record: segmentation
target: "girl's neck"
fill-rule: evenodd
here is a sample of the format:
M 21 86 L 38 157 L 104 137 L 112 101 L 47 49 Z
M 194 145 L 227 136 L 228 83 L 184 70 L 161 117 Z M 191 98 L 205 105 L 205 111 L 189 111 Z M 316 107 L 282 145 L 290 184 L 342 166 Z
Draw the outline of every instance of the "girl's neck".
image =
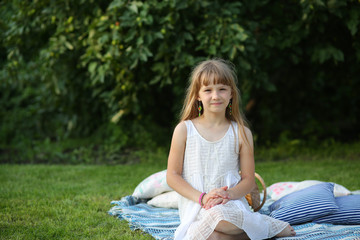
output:
M 229 122 L 229 121 L 225 116 L 225 115 L 213 114 L 207 114 L 205 113 L 196 119 L 200 123 L 208 125 L 217 126 L 218 126 L 230 123 Z

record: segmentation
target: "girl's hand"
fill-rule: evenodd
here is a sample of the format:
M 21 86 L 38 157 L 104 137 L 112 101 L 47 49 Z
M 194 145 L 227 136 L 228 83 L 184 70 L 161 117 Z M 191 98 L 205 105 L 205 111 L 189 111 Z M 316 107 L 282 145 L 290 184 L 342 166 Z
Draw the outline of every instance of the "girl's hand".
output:
M 203 205 L 203 209 L 204 208 L 207 210 L 217 205 L 222 204 L 226 204 L 229 200 L 230 199 L 216 198 L 212 198 L 210 199 L 206 202 L 207 203 Z
M 203 206 L 203 208 L 207 210 L 217 205 L 222 203 L 223 201 L 223 199 L 221 198 L 212 198 L 208 200 Z
M 229 199 L 229 193 L 227 191 L 228 187 L 226 186 L 223 187 L 211 190 L 210 192 L 205 195 L 205 196 L 208 195 L 207 198 L 218 198 Z
M 203 201 L 203 207 L 206 209 L 210 209 L 210 208 L 219 204 L 224 204 L 228 202 L 230 198 L 229 195 L 229 193 L 227 191 L 228 187 L 227 186 L 212 190 L 204 196 Z

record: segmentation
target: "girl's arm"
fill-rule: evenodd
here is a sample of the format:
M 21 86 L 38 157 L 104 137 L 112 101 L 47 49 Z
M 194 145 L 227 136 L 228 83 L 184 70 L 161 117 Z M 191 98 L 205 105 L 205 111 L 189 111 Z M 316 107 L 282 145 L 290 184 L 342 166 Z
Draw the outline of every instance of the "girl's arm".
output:
M 167 175 L 166 179 L 169 186 L 177 192 L 183 196 L 193 201 L 198 202 L 201 192 L 193 188 L 189 183 L 184 180 L 182 176 L 184 156 L 187 134 L 187 129 L 185 123 L 181 121 L 176 127 L 173 134 L 168 160 Z
M 229 199 L 238 199 L 243 197 L 250 192 L 255 186 L 255 164 L 254 160 L 253 141 L 253 137 L 250 129 L 245 127 L 245 133 L 248 140 L 250 144 L 246 144 L 243 140 L 239 155 L 240 159 L 241 179 L 240 183 L 236 185 L 236 186 L 232 188 L 227 190 L 229 195 Z

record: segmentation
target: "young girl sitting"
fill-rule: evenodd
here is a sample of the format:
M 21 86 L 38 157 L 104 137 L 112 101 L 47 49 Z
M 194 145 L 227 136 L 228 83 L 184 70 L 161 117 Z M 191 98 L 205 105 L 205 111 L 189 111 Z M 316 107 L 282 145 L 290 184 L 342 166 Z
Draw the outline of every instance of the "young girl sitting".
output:
M 259 239 L 275 237 L 295 236 L 295 231 L 288 223 L 257 213 L 252 212 L 244 196 L 253 189 L 255 182 L 255 170 L 252 133 L 245 125 L 245 120 L 240 110 L 240 94 L 236 84 L 237 79 L 231 64 L 219 59 L 203 61 L 193 70 L 183 108 L 180 122 L 176 127 L 174 131 L 168 160 L 167 177 L 167 184 L 182 196 L 179 205 L 179 211 L 181 223 L 175 233 L 175 239 L 239 239 L 244 238 Z M 241 168 L 241 176 L 238 174 Z

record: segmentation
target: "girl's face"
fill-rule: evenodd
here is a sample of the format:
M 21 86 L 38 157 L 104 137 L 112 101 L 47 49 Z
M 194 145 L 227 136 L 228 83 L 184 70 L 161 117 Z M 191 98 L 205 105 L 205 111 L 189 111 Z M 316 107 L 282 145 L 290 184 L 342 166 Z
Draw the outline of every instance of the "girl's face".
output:
M 222 113 L 222 111 L 225 115 L 226 108 L 228 105 L 232 96 L 231 92 L 231 87 L 223 84 L 210 84 L 206 86 L 204 85 L 200 88 L 198 100 L 202 102 L 204 110 L 204 114 L 205 112 Z

